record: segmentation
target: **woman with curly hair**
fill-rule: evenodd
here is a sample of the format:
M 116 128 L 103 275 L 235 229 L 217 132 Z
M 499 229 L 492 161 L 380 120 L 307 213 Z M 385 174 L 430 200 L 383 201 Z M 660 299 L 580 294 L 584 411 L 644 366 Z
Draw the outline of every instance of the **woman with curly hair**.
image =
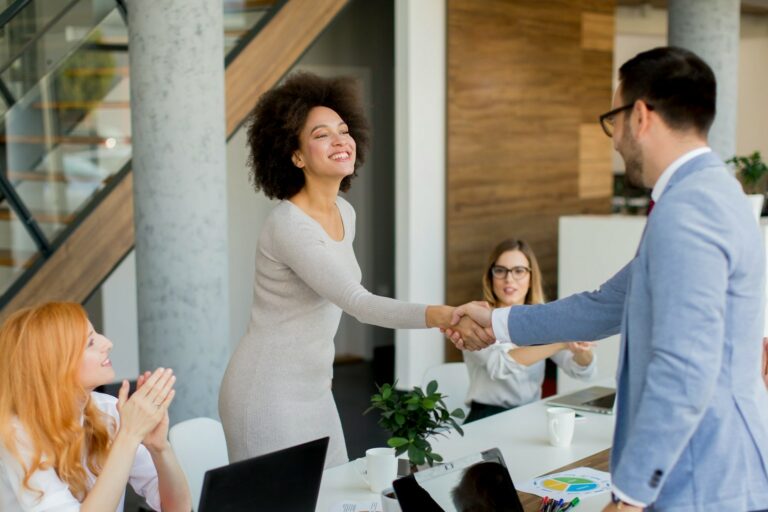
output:
M 466 403 L 471 407 L 466 423 L 541 399 L 541 388 L 545 374 L 545 359 L 550 358 L 571 377 L 586 380 L 590 379 L 596 374 L 596 363 L 590 342 L 569 342 L 535 346 L 520 347 L 510 342 L 498 342 L 482 350 L 462 353 L 471 379 Z M 492 308 L 515 306 L 525 304 L 541 304 L 545 302 L 541 273 L 534 251 L 526 241 L 515 239 L 507 239 L 498 244 L 491 253 L 482 279 L 483 299 Z
M 407 303 L 371 294 L 361 286 L 361 271 L 354 254 L 355 212 L 352 206 L 337 194 L 347 191 L 366 155 L 369 140 L 367 125 L 354 81 L 343 78 L 328 79 L 301 72 L 262 96 L 251 115 L 248 133 L 251 175 L 256 191 L 262 190 L 267 197 L 280 200 L 266 219 L 258 240 L 253 303 L 249 327 L 230 360 L 220 391 L 219 409 L 232 462 L 330 435 L 326 468 L 348 461 L 342 428 L 331 390 L 335 337 L 343 310 L 362 322 L 390 328 L 423 328 L 449 325 L 452 308 Z
M 81 306 L 73 303 L 49 303 L 16 312 L 7 319 L 0 330 L 0 481 L 0 508 L 3 512 L 28 511 L 122 511 L 126 484 L 130 483 L 154 510 L 188 512 L 191 508 L 191 499 L 186 480 L 167 441 L 168 423 L 167 409 L 173 399 L 175 378 L 168 368 L 139 376 L 137 391 L 128 399 L 128 381 L 123 381 L 118 398 L 94 392 L 94 388 L 112 382 L 115 376 L 109 357 L 112 343 L 94 330 Z

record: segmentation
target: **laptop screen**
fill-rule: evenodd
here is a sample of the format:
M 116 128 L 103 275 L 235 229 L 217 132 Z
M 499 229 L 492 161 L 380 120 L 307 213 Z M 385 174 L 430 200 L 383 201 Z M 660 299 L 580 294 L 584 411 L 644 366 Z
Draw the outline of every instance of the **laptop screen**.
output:
M 325 437 L 317 440 L 207 471 L 205 475 L 198 512 L 278 511 L 283 512 L 303 512 L 315 510 L 329 439 Z
M 394 482 L 394 489 L 403 512 L 464 512 L 469 510 L 481 512 L 524 512 L 517 493 L 499 449 L 492 449 L 409 475 Z

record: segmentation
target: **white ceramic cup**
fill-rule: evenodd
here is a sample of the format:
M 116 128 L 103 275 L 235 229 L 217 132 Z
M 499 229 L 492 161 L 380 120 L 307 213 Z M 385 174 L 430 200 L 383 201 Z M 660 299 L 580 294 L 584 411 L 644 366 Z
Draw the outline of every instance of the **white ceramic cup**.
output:
M 395 450 L 391 448 L 374 448 L 366 450 L 366 472 L 365 479 L 372 491 L 380 494 L 384 489 L 392 486 L 392 482 L 397 478 L 397 459 L 395 456 Z
M 573 438 L 575 426 L 575 412 L 573 409 L 560 407 L 547 408 L 547 421 L 549 440 L 550 444 L 557 447 L 565 447 L 570 446 Z
M 395 496 L 392 487 L 386 487 L 381 493 L 381 503 L 383 512 L 402 512 L 401 508 L 398 501 Z

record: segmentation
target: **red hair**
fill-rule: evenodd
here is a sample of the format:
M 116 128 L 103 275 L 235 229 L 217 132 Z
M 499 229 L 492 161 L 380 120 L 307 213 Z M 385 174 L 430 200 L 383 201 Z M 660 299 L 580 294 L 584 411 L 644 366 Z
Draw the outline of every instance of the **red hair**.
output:
M 80 383 L 79 373 L 88 335 L 88 318 L 82 307 L 74 303 L 48 303 L 17 311 L 6 320 L 0 330 L 0 440 L 13 456 L 18 459 L 24 470 L 23 486 L 31 489 L 28 482 L 35 471 L 54 468 L 60 479 L 67 484 L 75 497 L 84 499 L 88 491 L 88 477 L 86 467 L 95 476 L 101 473 L 110 445 L 115 423 L 90 400 L 90 394 Z M 22 446 L 16 426 L 20 424 L 26 437 Z M 27 459 L 20 456 L 21 446 L 31 456 Z

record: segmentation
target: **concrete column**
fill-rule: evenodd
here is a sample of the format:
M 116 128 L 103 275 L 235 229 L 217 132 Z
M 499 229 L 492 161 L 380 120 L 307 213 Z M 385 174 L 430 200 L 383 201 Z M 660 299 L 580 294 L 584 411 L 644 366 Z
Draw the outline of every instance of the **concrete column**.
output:
M 713 69 L 717 80 L 717 115 L 709 136 L 710 145 L 724 160 L 732 157 L 736 151 L 738 68 L 740 22 L 740 0 L 670 0 L 668 4 L 669 23 L 668 40 L 670 45 L 682 47 L 694 52 L 707 62 Z
M 171 410 L 171 420 L 175 422 L 197 416 L 217 417 L 218 390 L 229 353 L 227 224 L 226 193 L 226 148 L 224 88 L 223 16 L 220 3 L 207 0 L 132 0 L 128 4 L 135 216 L 137 289 L 141 369 L 172 367 L 177 375 L 177 395 Z

